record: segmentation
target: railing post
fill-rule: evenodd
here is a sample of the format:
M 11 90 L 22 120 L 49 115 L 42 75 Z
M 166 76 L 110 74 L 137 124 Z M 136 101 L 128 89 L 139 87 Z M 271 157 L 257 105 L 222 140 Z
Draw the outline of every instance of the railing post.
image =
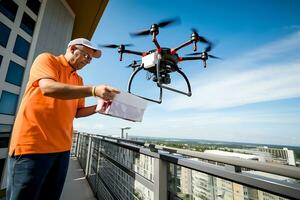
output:
M 78 161 L 80 159 L 82 146 L 81 147 L 82 143 L 82 135 L 78 135 L 78 146 L 77 153 Z
M 155 158 L 154 161 L 154 200 L 167 200 L 167 196 L 168 180 L 167 181 L 168 166 L 167 162 L 160 159 Z
M 79 147 L 78 149 L 79 141 L 79 132 L 75 133 L 76 137 L 75 135 L 76 141 L 76 143 L 74 153 L 74 157 L 78 157 L 78 151 Z
M 91 168 L 89 167 L 91 158 L 92 154 L 91 156 L 92 144 L 92 138 L 89 134 L 88 136 L 88 140 L 89 138 L 88 143 L 88 149 L 86 157 L 87 156 L 86 164 L 85 175 L 88 176 L 90 172 L 89 169 Z
M 240 166 L 231 165 L 225 164 L 225 169 L 229 171 L 238 173 L 242 172 L 242 170 Z

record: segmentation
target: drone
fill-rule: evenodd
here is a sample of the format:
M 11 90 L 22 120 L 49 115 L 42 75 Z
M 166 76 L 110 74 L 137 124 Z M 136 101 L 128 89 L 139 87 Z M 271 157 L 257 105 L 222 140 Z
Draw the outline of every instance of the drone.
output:
M 161 47 L 157 40 L 157 37 L 159 33 L 159 29 L 179 22 L 179 18 L 172 19 L 163 21 L 158 23 L 152 24 L 150 28 L 142 31 L 131 33 L 131 37 L 148 36 L 152 36 L 152 41 L 156 48 L 152 50 L 144 52 L 134 51 L 126 48 L 134 45 L 130 44 L 121 44 L 119 45 L 115 44 L 99 45 L 99 47 L 112 48 L 116 48 L 120 56 L 120 61 L 122 61 L 123 55 L 124 53 L 137 55 L 142 57 L 141 61 L 134 60 L 132 63 L 127 66 L 133 68 L 133 71 L 129 79 L 127 88 L 128 92 L 132 94 L 131 89 L 132 82 L 137 73 L 142 70 L 146 70 L 150 75 L 147 79 L 151 79 L 158 85 L 160 92 L 158 99 L 153 99 L 134 94 L 135 95 L 152 102 L 158 103 L 162 103 L 162 97 L 163 89 L 169 90 L 178 93 L 185 95 L 190 97 L 192 95 L 191 86 L 189 81 L 187 77 L 182 70 L 178 67 L 178 63 L 180 62 L 192 60 L 202 60 L 205 68 L 207 67 L 207 62 L 208 58 L 220 59 L 221 58 L 208 54 L 213 48 L 215 45 L 204 37 L 199 35 L 197 30 L 194 28 L 192 28 L 192 33 L 189 40 L 174 48 Z M 168 86 L 171 82 L 170 73 L 174 73 L 172 72 L 177 72 L 182 76 L 186 83 L 187 87 L 187 91 L 182 91 Z M 184 47 L 191 45 L 193 43 L 193 51 L 196 53 L 187 54 L 188 56 L 184 57 L 180 57 L 177 52 Z M 198 41 L 207 45 L 203 52 L 197 52 L 197 45 Z

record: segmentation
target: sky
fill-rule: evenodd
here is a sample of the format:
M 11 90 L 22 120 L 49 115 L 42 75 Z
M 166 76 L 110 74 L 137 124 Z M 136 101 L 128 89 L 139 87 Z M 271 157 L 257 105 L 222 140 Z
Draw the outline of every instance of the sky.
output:
M 146 29 L 162 20 L 178 17 L 182 23 L 161 29 L 157 39 L 161 46 L 171 48 L 189 40 L 192 28 L 196 28 L 200 35 L 215 43 L 215 47 L 210 53 L 223 59 L 221 60 L 211 59 L 207 60 L 207 68 L 203 68 L 203 62 L 199 61 L 180 62 L 179 66 L 187 76 L 191 84 L 193 95 L 189 97 L 166 90 L 163 91 L 163 102 L 159 104 L 149 102 L 142 122 L 132 122 L 99 114 L 84 118 L 76 119 L 74 123 L 74 129 L 91 133 L 106 135 L 120 135 L 122 127 L 132 127 L 127 131 L 130 136 L 148 136 L 155 137 L 197 139 L 300 146 L 300 11 L 300 1 L 296 0 L 225 0 L 204 1 L 200 0 L 173 1 L 163 0 L 159 1 L 149 0 L 110 0 L 92 38 L 92 44 L 119 44 L 130 43 L 136 45 L 127 49 L 142 51 L 148 51 L 155 48 L 150 36 L 134 38 L 130 37 L 130 33 Z M 127 92 L 127 83 L 132 72 L 130 68 L 124 67 L 134 60 L 140 59 L 140 56 L 124 54 L 122 63 L 119 59 L 116 49 L 102 49 L 103 57 L 93 60 L 90 65 L 79 72 L 87 85 L 107 84 Z M 133 82 L 132 93 L 156 99 L 159 93 L 159 89 L 152 80 L 146 80 L 146 71 L 141 71 Z M 186 84 L 181 77 L 172 72 L 172 87 L 186 91 Z M 193 52 L 192 45 L 177 52 L 181 57 Z M 92 105 L 96 103 L 96 98 L 86 98 L 86 105 Z M 205 48 L 204 44 L 198 43 L 199 52 Z

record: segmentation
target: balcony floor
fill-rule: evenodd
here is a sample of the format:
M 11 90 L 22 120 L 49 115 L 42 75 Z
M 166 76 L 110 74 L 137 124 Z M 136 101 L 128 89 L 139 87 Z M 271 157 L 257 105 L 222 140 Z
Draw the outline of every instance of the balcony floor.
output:
M 69 200 L 71 199 L 74 200 L 96 200 L 92 191 L 85 177 L 83 170 L 79 164 L 79 163 L 76 157 L 71 157 L 70 160 L 68 172 L 66 180 L 60 200 Z

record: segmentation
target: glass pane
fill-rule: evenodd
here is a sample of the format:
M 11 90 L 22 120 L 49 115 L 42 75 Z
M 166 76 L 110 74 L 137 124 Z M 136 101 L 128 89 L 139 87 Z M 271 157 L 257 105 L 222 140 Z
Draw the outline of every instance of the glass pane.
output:
M 24 12 L 20 26 L 22 29 L 30 35 L 32 36 L 33 34 L 34 29 L 35 25 L 35 21 L 26 13 Z
M 19 86 L 21 86 L 23 78 L 24 68 L 20 65 L 12 61 L 10 61 L 10 62 L 7 73 L 5 81 L 12 84 Z
M 0 133 L 10 133 L 12 130 L 12 125 L 8 124 L 0 124 Z
M 0 159 L 0 172 L 2 175 L 4 167 L 6 163 L 5 160 L 7 159 Z
M 231 199 L 229 200 L 238 199 L 252 200 L 269 199 L 273 199 L 288 200 L 283 197 L 277 196 L 277 195 L 266 192 L 237 183 L 224 179 L 207 174 L 197 171 L 193 170 L 173 164 L 169 164 L 168 181 L 169 185 L 168 189 L 170 197 L 169 199 L 196 200 L 208 200 Z
M 10 0 L 0 0 L 0 12 L 2 13 L 8 18 L 12 21 L 16 20 L 15 19 L 16 14 L 18 9 L 18 6 L 14 1 Z
M 131 151 L 125 148 L 120 147 L 104 141 L 102 143 L 102 151 L 104 152 L 112 158 L 122 164 L 122 165 L 144 177 L 151 181 L 154 181 L 154 159 L 151 157 Z
M 5 48 L 6 48 L 9 37 L 11 30 L 11 29 L 1 22 L 0 23 L 0 45 L 4 47 Z
M 18 101 L 18 95 L 5 91 L 2 91 L 2 92 L 0 100 L 0 113 L 2 114 L 15 115 L 16 110 Z
M 0 148 L 7 148 L 9 143 L 9 137 L 0 137 Z
M 38 15 L 39 9 L 41 4 L 39 0 L 28 0 L 26 4 L 28 8 L 29 8 L 37 15 Z
M 28 42 L 20 36 L 18 34 L 13 51 L 15 54 L 26 60 L 28 55 L 30 44 L 29 42 Z

